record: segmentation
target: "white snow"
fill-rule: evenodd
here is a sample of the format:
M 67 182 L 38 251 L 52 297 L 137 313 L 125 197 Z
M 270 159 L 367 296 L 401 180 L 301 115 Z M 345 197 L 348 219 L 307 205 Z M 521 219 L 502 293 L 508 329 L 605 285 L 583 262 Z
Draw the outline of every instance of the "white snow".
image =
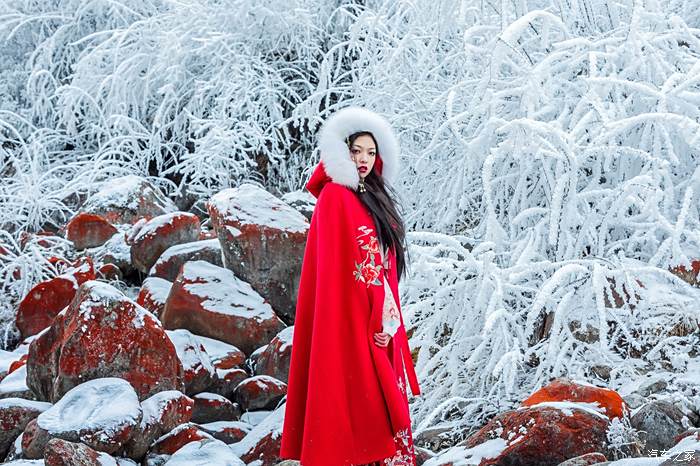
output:
M 135 175 L 127 175 L 122 177 L 114 178 L 103 183 L 97 192 L 90 196 L 85 205 L 86 210 L 90 211 L 101 208 L 123 208 L 133 210 L 137 209 L 139 204 L 139 198 L 152 193 L 157 200 L 160 207 L 165 211 L 178 210 L 173 202 L 159 192 L 153 190 L 149 183 L 142 178 Z
M 140 424 L 142 428 L 146 428 L 146 426 L 159 422 L 166 408 L 170 403 L 170 402 L 187 396 L 177 390 L 169 390 L 156 393 L 141 403 L 142 415 L 141 423 Z
M 214 465 L 221 466 L 245 466 L 245 463 L 236 456 L 228 445 L 216 439 L 207 439 L 188 443 L 172 455 L 165 465 L 170 466 L 210 466 Z
M 580 410 L 606 420 L 610 420 L 605 414 L 605 409 L 596 402 L 577 402 L 555 401 L 549 401 L 547 402 L 543 402 L 528 406 L 518 408 L 519 410 L 523 410 L 540 407 L 550 407 L 558 409 L 565 413 L 568 416 L 573 415 L 573 410 Z
M 8 371 L 11 364 L 16 361 L 20 360 L 23 355 L 28 353 L 28 345 L 23 345 L 12 351 L 0 350 L 0 373 Z
M 60 434 L 64 432 L 78 432 L 82 430 L 101 431 L 108 435 L 128 425 L 135 425 L 141 420 L 142 412 L 138 397 L 132 386 L 124 379 L 110 377 L 91 380 L 75 387 L 70 390 L 53 406 L 38 416 L 37 422 L 40 427 L 52 434 Z
M 26 381 L 27 372 L 26 363 L 0 381 L 0 394 L 5 394 L 19 392 L 23 392 L 29 390 Z
M 251 285 L 235 276 L 232 271 L 203 261 L 192 261 L 184 264 L 182 273 L 185 283 L 184 288 L 190 293 L 202 299 L 202 305 L 207 311 L 255 319 L 261 321 L 276 317 L 272 307 L 253 289 Z
M 203 336 L 199 335 L 194 335 L 203 345 L 207 353 L 210 357 L 212 361 L 214 361 L 234 352 L 239 352 L 240 350 L 235 346 L 218 340 Z
M 180 255 L 189 255 L 200 251 L 207 250 L 215 251 L 221 253 L 221 244 L 217 237 L 212 239 L 201 240 L 178 244 L 171 246 L 161 254 L 148 274 L 153 274 L 159 264 L 165 263 L 173 257 Z
M 142 284 L 142 288 L 146 289 L 151 300 L 155 303 L 164 305 L 167 300 L 169 294 L 172 287 L 172 283 L 160 277 L 147 277 Z
M 273 411 L 265 410 L 260 410 L 258 411 L 250 411 L 244 412 L 241 416 L 240 421 L 244 422 L 252 426 L 256 426 L 269 417 Z M 279 407 L 283 409 L 283 406 Z
M 278 333 L 275 337 L 277 339 L 282 343 L 279 346 L 278 351 L 281 352 L 285 351 L 292 344 L 293 340 L 293 335 L 294 327 L 293 325 L 285 328 Z
M 51 403 L 38 401 L 29 400 L 21 398 L 5 398 L 0 400 L 0 410 L 3 409 L 15 407 L 27 408 L 30 409 L 43 412 L 50 408 L 52 405 Z
M 199 339 L 193 334 L 185 329 L 178 329 L 176 330 L 165 330 L 168 336 L 174 345 L 178 356 L 185 370 L 198 371 L 200 367 L 210 374 L 214 374 L 214 369 L 212 365 L 210 357 L 203 348 Z
M 186 212 L 176 211 L 157 216 L 146 222 L 139 230 L 133 238 L 133 242 L 138 242 L 148 237 L 154 237 L 162 233 L 162 228 L 169 225 L 173 225 L 176 219 L 182 219 L 178 221 L 183 221 L 185 218 L 198 219 L 196 215 Z
M 253 415 L 254 412 L 247 412 L 241 417 L 241 421 L 249 423 L 254 426 L 246 436 L 239 442 L 230 445 L 231 448 L 239 457 L 252 450 L 259 443 L 261 439 L 271 433 L 273 439 L 281 437 L 283 422 L 284 422 L 285 404 L 271 412 L 265 411 Z M 263 418 L 255 422 L 248 421 L 257 416 Z
M 141 327 L 145 324 L 145 320 L 149 319 L 156 325 L 160 325 L 160 321 L 151 312 L 144 308 L 110 284 L 95 280 L 85 281 L 82 286 L 89 289 L 89 293 L 85 294 L 84 299 L 80 302 L 79 311 L 80 317 L 86 321 L 94 319 L 92 312 L 94 307 L 109 306 L 119 302 L 126 302 L 133 305 L 134 313 L 132 322 L 137 327 Z
M 305 217 L 293 208 L 263 189 L 249 183 L 245 183 L 236 188 L 224 189 L 212 197 L 209 202 L 219 213 L 242 225 L 258 225 L 290 232 L 302 233 L 308 230 L 309 224 Z
M 231 402 L 226 398 L 225 397 L 218 394 L 207 392 L 203 392 L 192 396 L 195 398 L 212 401 L 216 401 L 229 404 Z
M 251 430 L 253 426 L 245 422 L 241 421 L 216 421 L 210 423 L 200 424 L 200 427 L 209 431 L 218 432 L 222 431 L 226 429 L 235 428 L 247 432 Z
M 464 466 L 479 465 L 482 460 L 496 458 L 504 451 L 507 446 L 506 440 L 499 438 L 495 438 L 487 441 L 472 448 L 460 447 L 453 447 L 435 457 L 430 459 L 424 463 L 424 466 L 435 466 L 450 463 L 454 466 Z

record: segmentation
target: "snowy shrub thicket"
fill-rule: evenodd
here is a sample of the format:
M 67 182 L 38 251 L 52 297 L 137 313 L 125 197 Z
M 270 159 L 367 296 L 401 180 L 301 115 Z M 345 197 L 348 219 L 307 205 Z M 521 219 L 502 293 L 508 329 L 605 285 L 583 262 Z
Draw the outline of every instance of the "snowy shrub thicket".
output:
M 32 253 L 10 238 L 65 222 L 98 181 L 129 173 L 145 176 L 182 204 L 252 178 L 278 195 L 301 187 L 319 155 L 314 150 L 316 129 L 328 114 L 351 103 L 367 106 L 387 115 L 401 136 L 404 163 L 399 188 L 410 233 L 411 274 L 401 285 L 403 311 L 411 332 L 423 394 L 411 401 L 417 431 L 439 423 L 454 427 L 456 436 L 480 424 L 486 416 L 512 406 L 551 377 L 564 375 L 617 387 L 647 370 L 681 370 L 695 354 L 699 313 L 698 291 L 668 271 L 699 257 L 700 129 L 700 14 L 695 3 L 687 0 L 545 1 L 518 2 L 369 0 L 363 1 L 141 0 L 7 0 L 0 12 L 0 51 L 11 50 L 0 63 L 0 138 L 0 221 L 7 232 L 0 242 L 11 253 L 0 256 L 4 284 L 12 267 Z M 52 274 L 36 262 L 27 282 Z M 14 285 L 13 301 L 31 284 Z

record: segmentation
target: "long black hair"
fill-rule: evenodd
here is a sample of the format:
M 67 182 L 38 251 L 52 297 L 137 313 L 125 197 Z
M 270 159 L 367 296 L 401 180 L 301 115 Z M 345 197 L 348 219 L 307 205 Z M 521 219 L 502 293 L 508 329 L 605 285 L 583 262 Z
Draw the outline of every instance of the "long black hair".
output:
M 394 249 L 396 258 L 397 276 L 399 280 L 405 274 L 408 255 L 405 243 L 405 226 L 399 212 L 401 207 L 398 201 L 398 196 L 393 187 L 385 184 L 383 178 L 377 174 L 376 170 L 372 169 L 368 175 L 364 177 L 366 192 L 357 192 L 358 197 L 367 208 L 374 221 L 379 241 L 383 248 Z M 381 158 L 381 150 L 373 134 L 367 131 L 362 131 L 351 134 L 346 141 L 349 149 L 358 137 L 365 135 L 370 136 L 374 142 L 377 152 Z

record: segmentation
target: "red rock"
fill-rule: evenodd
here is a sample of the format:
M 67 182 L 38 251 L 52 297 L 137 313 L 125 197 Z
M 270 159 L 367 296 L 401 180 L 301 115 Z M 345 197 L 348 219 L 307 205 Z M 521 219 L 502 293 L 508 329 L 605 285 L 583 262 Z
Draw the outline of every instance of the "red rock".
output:
M 195 241 L 198 237 L 200 226 L 199 220 L 196 215 L 185 212 L 175 212 L 155 217 L 143 225 L 131 240 L 131 260 L 133 265 L 143 273 L 148 273 L 161 254 L 170 247 L 175 245 Z
M 167 331 L 167 335 L 173 343 L 176 349 L 184 370 L 185 389 L 185 393 L 191 395 L 205 391 L 210 386 L 215 382 L 217 376 L 210 359 L 204 347 L 198 339 L 191 333 L 184 329 L 177 329 L 179 330 Z
M 72 242 L 77 250 L 95 247 L 102 245 L 117 232 L 117 229 L 105 219 L 99 215 L 87 213 L 79 213 L 70 220 L 66 227 L 66 238 Z
M 231 369 L 217 369 L 217 373 L 218 377 L 216 381 L 208 390 L 213 393 L 215 393 L 227 398 L 233 398 L 235 389 L 242 381 L 250 377 L 250 376 L 243 368 L 233 368 Z
M 172 286 L 172 283 L 161 278 L 155 277 L 148 277 L 143 282 L 138 296 L 136 302 L 155 315 L 160 318 Z
M 133 385 L 141 400 L 163 390 L 183 390 L 183 370 L 173 345 L 158 321 L 153 316 L 110 285 L 95 281 L 88 281 L 81 286 L 76 297 L 64 314 L 60 314 L 49 329 L 30 344 L 27 366 L 27 383 L 38 399 L 55 401 L 62 397 L 67 391 L 85 381 L 105 377 L 117 377 L 125 379 Z
M 8 371 L 8 375 L 12 373 L 16 370 L 24 366 L 25 365 L 28 358 L 28 353 L 22 355 L 19 360 L 13 361 L 10 365 Z
M 200 428 L 211 435 L 215 438 L 222 441 L 227 444 L 232 444 L 240 441 L 250 432 L 251 426 L 246 423 L 238 421 L 218 421 L 210 423 L 200 424 Z
M 256 359 L 255 370 L 255 375 L 267 375 L 286 383 L 288 378 L 291 355 L 293 331 L 293 326 L 284 329 L 270 342 Z
M 285 325 L 277 316 L 269 305 L 252 288 L 249 284 L 239 279 L 228 270 L 203 261 L 194 261 L 185 263 L 172 288 L 161 318 L 164 327 L 168 329 L 184 328 L 196 334 L 226 342 L 247 353 L 272 339 Z
M 223 266 L 222 253 L 221 247 L 218 239 L 214 239 L 178 244 L 170 247 L 163 252 L 158 259 L 149 272 L 149 276 L 162 278 L 172 282 L 176 279 L 179 272 L 182 266 L 185 262 L 197 260 L 202 260 L 218 266 Z
M 305 217 L 287 204 L 261 188 L 247 183 L 235 188 L 223 190 L 211 198 L 207 205 L 213 227 L 222 246 L 225 266 L 246 282 L 250 283 L 254 289 L 269 301 L 272 306 L 288 325 L 293 322 L 302 261 L 309 224 Z
M 171 455 L 188 443 L 213 437 L 201 429 L 196 424 L 190 423 L 186 423 L 177 427 L 157 440 L 150 449 L 149 453 Z
M 118 281 L 123 279 L 123 273 L 120 268 L 116 265 L 112 263 L 106 263 L 99 267 L 96 273 L 96 277 L 108 281 Z
M 15 398 L 7 398 L 0 401 L 0 458 L 4 458 L 15 440 L 25 429 L 29 422 L 34 419 L 41 413 L 50 407 L 49 403 L 38 402 Z
M 123 177 L 115 178 L 104 183 L 98 192 L 91 195 L 83 207 L 83 211 L 101 216 L 113 224 L 133 223 L 143 217 L 150 218 L 177 210 L 175 204 L 150 183 L 144 179 L 134 175 L 129 175 Z
M 231 448 L 247 465 L 257 460 L 259 466 L 273 466 L 281 461 L 279 457 L 283 419 L 285 406 L 281 406 L 271 413 L 261 422 L 254 427 L 241 441 L 231 445 Z
M 698 276 L 700 273 L 700 260 L 692 260 L 690 266 L 691 264 L 690 270 L 683 265 L 676 266 L 670 268 L 671 273 L 675 274 L 680 278 L 692 285 L 696 286 L 700 285 L 700 282 L 698 282 Z
M 142 402 L 143 418 L 140 425 L 126 445 L 123 453 L 127 456 L 138 461 L 142 459 L 153 442 L 164 434 L 174 429 L 178 426 L 187 423 L 191 420 L 195 401 L 178 391 L 164 391 L 156 394 Z
M 40 283 L 30 290 L 20 303 L 17 313 L 15 323 L 20 332 L 22 338 L 37 334 L 51 324 L 57 314 L 71 302 L 79 286 L 86 281 L 95 279 L 95 274 L 91 258 L 87 257 L 81 259 L 75 263 L 74 267 L 68 270 L 61 275 Z
M 573 408 L 565 410 L 549 407 L 534 407 L 505 412 L 498 415 L 485 426 L 465 441 L 466 447 L 471 448 L 499 437 L 507 441 L 505 448 L 498 457 L 483 460 L 479 466 L 497 465 L 524 466 L 536 465 L 543 466 L 555 466 L 568 459 L 590 453 L 607 452 L 607 431 L 609 423 L 608 417 Z
M 25 458 L 34 459 L 44 458 L 44 450 L 46 445 L 50 439 L 50 437 L 46 431 L 38 427 L 36 419 L 32 419 L 27 425 L 22 435 L 22 453 Z
M 57 438 L 53 438 L 47 444 L 45 450 L 45 466 L 101 466 L 107 463 L 111 457 L 104 453 L 99 452 L 81 443 L 70 442 Z
M 222 396 L 211 393 L 201 393 L 193 396 L 194 402 L 192 421 L 199 424 L 204 423 L 209 423 L 217 421 L 234 421 L 239 420 L 242 413 L 239 405 L 232 402 Z
M 615 418 L 621 418 L 629 413 L 629 409 L 626 403 L 618 393 L 612 390 L 588 385 L 583 385 L 575 383 L 567 379 L 561 378 L 553 381 L 533 394 L 522 403 L 522 406 L 531 406 L 545 402 L 565 402 L 596 403 L 605 410 L 605 413 L 611 420 Z
M 272 377 L 264 375 L 258 375 L 247 379 L 241 382 L 234 391 L 233 397 L 241 406 L 246 411 L 274 409 L 287 392 L 287 384 Z

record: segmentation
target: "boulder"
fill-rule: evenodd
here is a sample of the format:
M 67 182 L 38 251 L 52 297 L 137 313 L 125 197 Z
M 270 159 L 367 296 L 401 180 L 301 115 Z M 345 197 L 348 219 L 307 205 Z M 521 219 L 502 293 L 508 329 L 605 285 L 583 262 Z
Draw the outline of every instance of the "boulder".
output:
M 683 419 L 684 415 L 681 410 L 669 402 L 660 400 L 655 400 L 645 404 L 635 412 L 630 421 L 631 426 L 640 432 L 641 437 L 645 440 L 645 450 L 656 450 L 660 451 L 669 449 L 676 444 L 675 438 L 686 431 L 683 425 Z
M 156 317 L 128 298 L 115 288 L 102 282 L 88 281 L 82 285 L 70 306 L 56 318 L 52 326 L 30 344 L 27 365 L 27 384 L 39 400 L 55 402 L 71 389 L 88 380 L 110 377 L 123 378 L 132 384 L 140 398 L 144 399 L 162 390 L 183 390 L 183 369 L 173 345 Z
M 215 422 L 200 424 L 200 428 L 211 435 L 215 438 L 222 441 L 227 444 L 232 444 L 240 441 L 249 433 L 252 428 L 250 424 L 240 421 L 217 421 Z
M 172 283 L 161 278 L 155 277 L 148 277 L 143 282 L 136 301 L 140 305 L 160 318 L 169 294 L 172 287 Z
M 92 380 L 79 385 L 68 392 L 53 406 L 40 414 L 25 430 L 22 446 L 25 457 L 34 459 L 41 458 L 49 441 L 55 437 L 72 442 L 80 442 L 95 450 L 112 454 L 121 449 L 129 439 L 142 419 L 142 412 L 137 395 L 132 386 L 125 380 L 112 377 Z
M 270 409 L 274 409 L 287 392 L 287 384 L 269 376 L 263 375 L 257 375 L 244 380 L 234 390 L 233 397 L 241 406 L 244 410 L 250 411 Z
M 147 452 L 149 447 L 154 441 L 178 426 L 189 422 L 192 417 L 194 401 L 179 391 L 164 391 L 156 394 L 141 403 L 143 415 L 140 423 L 124 448 L 123 454 L 139 461 Z
M 60 275 L 40 283 L 33 287 L 20 303 L 17 313 L 15 323 L 21 334 L 22 339 L 38 333 L 52 324 L 54 317 L 69 304 L 74 297 L 79 286 L 86 281 L 95 279 L 95 273 L 91 257 L 85 257 L 80 259 L 70 268 Z
M 131 247 L 131 262 L 141 273 L 147 273 L 156 262 L 163 252 L 172 246 L 197 240 L 200 229 L 200 222 L 196 215 L 185 212 L 174 212 L 155 217 L 143 224 L 135 235 L 130 239 Z
M 245 466 L 245 463 L 238 458 L 225 443 L 215 439 L 206 439 L 198 441 L 190 442 L 176 452 L 166 461 L 165 465 L 170 466 L 209 466 L 213 465 L 222 466 Z
M 172 287 L 161 318 L 164 328 L 171 329 L 184 328 L 196 334 L 227 342 L 247 353 L 272 339 L 285 325 L 277 316 L 268 303 L 247 283 L 237 278 L 231 271 L 203 261 L 186 262 Z
M 218 266 L 223 266 L 222 251 L 220 243 L 218 239 L 201 240 L 175 245 L 170 247 L 163 252 L 150 270 L 149 276 L 162 278 L 171 282 L 175 280 L 182 266 L 185 262 L 197 260 L 202 260 Z
M 216 421 L 235 421 L 240 419 L 241 413 L 241 409 L 239 405 L 230 401 L 222 396 L 212 393 L 201 393 L 193 396 L 194 402 L 192 421 L 198 424 L 215 422 Z
M 185 445 L 191 442 L 206 439 L 213 439 L 213 437 L 199 428 L 196 424 L 190 422 L 179 425 L 171 431 L 158 438 L 152 445 L 149 451 L 149 456 L 160 455 L 171 455 L 180 449 Z
M 33 401 L 17 398 L 8 398 L 0 400 L 0 458 L 5 458 L 13 443 L 24 430 L 29 422 L 52 406 L 48 403 Z
M 0 399 L 13 398 L 19 398 L 31 400 L 35 398 L 27 383 L 27 369 L 26 365 L 22 365 L 2 379 L 0 383 Z
M 89 197 L 83 207 L 84 212 L 100 215 L 112 224 L 133 223 L 143 217 L 150 218 L 177 210 L 175 204 L 150 183 L 143 178 L 133 175 L 127 175 L 104 182 L 98 191 Z
M 267 415 L 263 420 L 253 427 L 249 433 L 239 442 L 229 445 L 233 452 L 247 464 L 249 464 L 257 460 L 256 465 L 261 466 L 273 466 L 280 462 L 279 454 L 280 448 L 285 406 L 283 405 Z
M 532 406 L 543 403 L 552 402 L 564 402 L 587 403 L 597 404 L 611 420 L 615 418 L 621 418 L 629 414 L 629 409 L 621 396 L 613 390 L 594 386 L 586 384 L 576 383 L 564 378 L 556 379 L 534 393 L 522 403 L 522 406 Z
M 83 212 L 78 214 L 71 219 L 66 226 L 66 239 L 73 242 L 75 248 L 78 250 L 100 246 L 107 242 L 118 230 L 102 216 Z
M 493 418 L 482 428 L 464 442 L 463 446 L 474 449 L 487 442 L 500 439 L 502 443 L 498 445 L 500 452 L 497 456 L 482 460 L 481 466 L 493 465 L 528 466 L 536 464 L 542 466 L 555 466 L 566 460 L 589 453 L 602 452 L 607 453 L 607 432 L 610 420 L 606 415 L 581 403 L 561 403 L 559 407 L 545 406 L 535 406 L 502 413 Z
M 81 443 L 76 443 L 63 440 L 58 438 L 54 438 L 49 441 L 45 448 L 45 466 L 117 466 L 117 461 L 112 457 L 105 453 L 99 452 Z
M 268 375 L 286 383 L 288 379 L 293 337 L 293 325 L 284 329 L 275 336 L 265 348 L 256 360 L 255 371 L 255 375 Z
M 216 381 L 217 376 L 213 366 L 212 366 L 210 358 L 200 340 L 187 330 L 183 329 L 169 330 L 166 333 L 175 346 L 178 356 L 182 364 L 184 371 L 185 393 L 191 395 L 205 391 L 209 387 Z
M 254 185 L 247 183 L 235 188 L 223 190 L 211 198 L 208 205 L 212 225 L 222 246 L 225 267 L 231 270 L 239 277 L 252 285 L 255 290 L 267 299 L 287 324 L 293 323 L 302 261 L 309 224 L 306 218 L 296 210 L 263 189 Z

